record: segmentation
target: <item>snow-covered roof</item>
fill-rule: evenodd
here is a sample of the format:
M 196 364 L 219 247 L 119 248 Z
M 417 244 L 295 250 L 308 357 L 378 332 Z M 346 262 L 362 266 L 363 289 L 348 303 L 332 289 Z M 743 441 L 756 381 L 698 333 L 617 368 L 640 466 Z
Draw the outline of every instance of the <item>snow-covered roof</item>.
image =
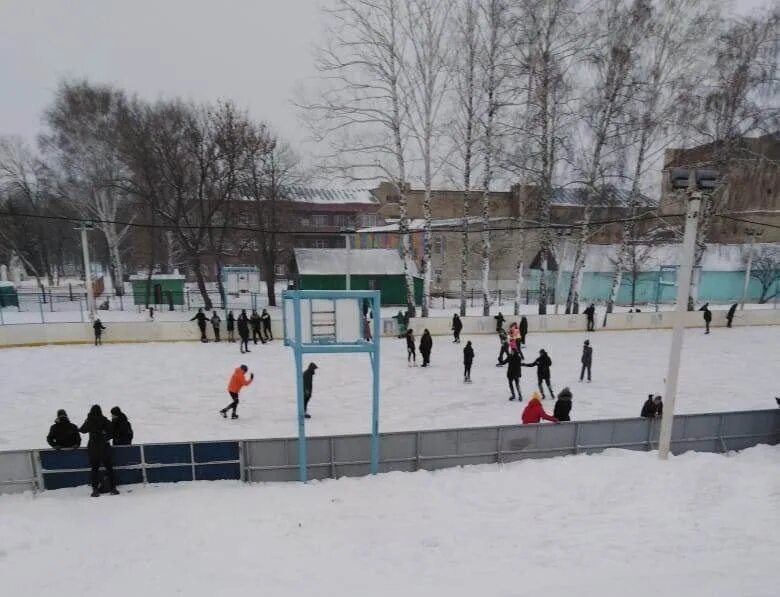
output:
M 0 287 L 15 287 L 15 285 L 13 282 L 7 281 L 0 281 Z
M 463 222 L 463 218 L 447 218 L 445 219 L 436 219 L 431 221 L 431 229 L 460 229 Z M 371 233 L 396 232 L 400 229 L 397 221 L 385 225 L 362 228 L 357 230 L 358 233 Z M 424 229 L 425 220 L 421 218 L 415 218 L 408 221 L 408 227 L 410 231 L 420 231 Z M 514 222 L 514 218 L 498 216 L 489 218 L 489 224 L 494 225 L 503 223 L 508 225 Z M 469 226 L 480 225 L 484 220 L 479 216 L 473 216 L 468 218 Z
M 403 262 L 397 250 L 391 249 L 354 249 L 350 251 L 349 266 L 350 273 L 356 275 L 396 275 L 404 273 Z M 299 275 L 344 275 L 347 270 L 347 249 L 307 249 L 299 248 L 294 250 L 295 258 Z M 416 265 L 413 274 L 417 275 Z
M 560 187 L 552 190 L 551 203 L 553 206 L 566 207 L 576 207 L 583 206 L 588 193 L 587 189 L 583 187 Z M 600 190 L 593 200 L 594 207 L 622 207 L 628 205 L 630 194 L 631 193 L 627 190 L 611 187 Z M 658 202 L 644 195 L 640 195 L 638 203 L 645 206 L 656 206 Z
M 335 204 L 358 203 L 365 204 L 378 203 L 377 198 L 367 189 L 330 188 L 317 188 L 297 186 L 292 186 L 285 189 L 289 200 L 302 202 L 326 204 Z
M 177 274 L 153 274 L 151 277 L 152 280 L 184 280 L 186 276 Z M 129 277 L 130 281 L 137 281 L 149 279 L 147 275 L 132 275 Z

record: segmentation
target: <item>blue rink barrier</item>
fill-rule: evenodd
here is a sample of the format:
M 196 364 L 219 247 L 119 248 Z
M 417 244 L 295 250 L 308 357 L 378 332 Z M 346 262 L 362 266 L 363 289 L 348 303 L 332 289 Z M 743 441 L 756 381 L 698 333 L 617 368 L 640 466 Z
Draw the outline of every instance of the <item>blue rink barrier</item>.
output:
M 431 470 L 468 465 L 507 463 L 525 459 L 596 453 L 613 448 L 643 451 L 656 450 L 661 421 L 639 418 L 578 421 L 559 424 L 518 425 L 392 432 L 381 434 L 379 472 Z M 298 481 L 298 439 L 293 437 L 235 441 L 189 442 L 115 447 L 111 449 L 118 484 L 163 483 L 198 480 L 240 480 L 248 482 Z M 760 444 L 780 444 L 780 408 L 763 410 L 677 415 L 674 420 L 671 449 L 675 455 L 690 451 L 720 453 L 742 450 Z M 0 494 L 89 485 L 90 473 L 87 449 L 73 450 L 33 450 L 0 452 Z M 370 434 L 310 437 L 306 444 L 309 479 L 321 479 L 368 475 L 370 471 Z

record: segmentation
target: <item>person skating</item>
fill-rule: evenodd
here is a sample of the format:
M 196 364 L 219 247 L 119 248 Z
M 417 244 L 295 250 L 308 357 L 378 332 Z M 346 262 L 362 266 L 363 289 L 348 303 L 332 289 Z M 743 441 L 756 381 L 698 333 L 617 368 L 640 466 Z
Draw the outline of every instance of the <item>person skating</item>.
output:
M 735 304 L 732 304 L 728 311 L 726 316 L 727 322 L 727 327 L 730 328 L 732 327 L 732 324 L 738 304 L 734 303 Z
M 250 330 L 250 323 L 245 310 L 243 308 L 237 320 L 237 328 L 240 339 L 240 353 L 250 352 L 248 346 Z
M 94 339 L 94 346 L 102 345 L 102 332 L 106 329 L 99 318 L 96 318 L 93 323 Z
M 709 307 L 709 303 L 706 303 L 698 310 L 703 312 L 703 318 L 705 323 L 706 329 L 705 334 L 710 334 L 710 325 L 712 318 L 712 313 Z
M 455 343 L 460 343 L 460 335 L 463 325 L 461 320 L 458 314 L 454 314 L 452 322 L 451 329 L 453 333 L 454 340 L 452 341 Z
M 509 342 L 507 335 L 502 331 L 499 337 L 500 337 L 500 350 L 496 366 L 500 367 L 507 363 L 508 358 L 510 353 L 510 349 Z
M 463 350 L 464 368 L 464 382 L 469 383 L 471 382 L 470 374 L 475 354 L 472 345 L 472 341 L 467 341 L 467 343 Z
M 92 497 L 100 497 L 100 477 L 99 473 L 101 465 L 105 468 L 109 485 L 109 492 L 113 495 L 117 495 L 116 485 L 109 444 L 109 440 L 111 436 L 111 423 L 102 413 L 100 406 L 96 404 L 92 406 L 84 423 L 79 429 L 80 433 L 89 434 L 87 448 L 91 471 Z
M 509 348 L 510 352 L 518 347 L 521 342 L 520 339 L 521 337 L 519 327 L 517 323 L 513 322 L 509 327 L 508 334 L 508 338 Z
M 126 414 L 122 412 L 118 406 L 113 406 L 110 411 L 111 417 L 111 429 L 112 443 L 114 446 L 127 445 L 131 445 L 133 437 L 133 431 L 132 426 Z
M 555 417 L 548 414 L 544 409 L 539 398 L 540 398 L 539 392 L 534 392 L 529 402 L 523 411 L 521 419 L 523 424 L 535 424 L 545 420 L 555 423 L 560 423 Z
M 201 342 L 208 342 L 206 334 L 206 323 L 208 320 L 207 316 L 203 313 L 203 309 L 199 307 L 198 311 L 194 317 L 189 320 L 192 321 L 196 321 L 201 334 Z
M 564 387 L 558 395 L 554 408 L 553 416 L 560 422 L 570 421 L 570 414 L 572 406 L 572 392 L 568 387 Z
M 503 325 L 505 321 L 503 314 L 499 311 L 498 316 L 497 314 L 494 318 L 496 322 L 496 332 L 500 334 L 503 330 Z
M 271 325 L 271 317 L 267 310 L 263 309 L 260 317 L 262 325 L 262 330 L 266 341 L 270 341 L 273 340 L 272 330 Z
M 210 320 L 213 328 L 215 338 L 215 342 L 220 342 L 220 328 L 221 320 L 215 310 Z
M 259 315 L 256 310 L 252 310 L 252 314 L 250 318 L 251 327 L 252 331 L 252 336 L 253 342 L 256 346 L 258 338 L 259 337 L 262 344 L 265 344 L 265 341 L 262 335 L 261 330 L 261 320 Z
M 421 337 L 419 345 L 419 350 L 423 361 L 421 366 L 425 367 L 429 366 L 430 362 L 430 357 L 432 349 L 432 338 L 428 329 L 425 329 Z
M 235 337 L 234 333 L 235 327 L 235 318 L 232 311 L 229 311 L 226 321 L 226 328 L 228 336 L 228 342 L 233 343 L 235 342 Z
M 529 367 L 537 367 L 537 376 L 539 391 L 543 401 L 545 397 L 543 386 L 543 383 L 546 382 L 550 395 L 551 400 L 554 396 L 554 393 L 551 387 L 551 375 L 550 368 L 552 364 L 551 359 L 545 350 L 542 348 L 539 352 L 539 356 L 534 362 L 523 365 Z
M 582 356 L 581 357 L 581 362 L 582 366 L 581 370 L 580 381 L 583 381 L 586 372 L 587 370 L 587 381 L 591 383 L 591 375 L 592 357 L 593 351 L 588 339 L 584 341 Z
M 595 315 L 595 306 L 592 302 L 583 312 L 587 318 L 587 331 L 595 331 L 595 325 L 594 321 Z
M 227 419 L 227 411 L 232 409 L 231 419 L 235 419 L 239 418 L 237 414 L 237 408 L 239 404 L 239 394 L 242 388 L 248 386 L 253 382 L 254 374 L 250 372 L 250 377 L 247 381 L 245 375 L 248 369 L 247 365 L 242 365 L 235 369 L 228 383 L 227 390 L 232 400 L 230 404 L 219 411 L 222 417 Z
M 311 416 L 308 412 L 308 405 L 311 399 L 313 392 L 313 377 L 318 366 L 313 362 L 308 365 L 308 367 L 303 374 L 304 407 L 304 418 L 311 418 Z
M 396 319 L 398 328 L 398 338 L 400 339 L 405 337 L 406 333 L 407 320 L 405 315 L 402 310 L 399 310 L 397 315 L 393 316 L 393 319 Z
M 509 400 L 512 401 L 517 397 L 518 401 L 522 401 L 523 400 L 520 387 L 520 383 L 522 364 L 522 354 L 518 348 L 511 351 L 507 359 L 507 372 L 506 374 L 510 391 L 510 395 Z M 516 390 L 517 396 L 514 395 Z
M 64 409 L 59 409 L 54 423 L 50 428 L 46 441 L 53 448 L 59 450 L 59 449 L 78 448 L 81 444 L 81 438 L 78 427 L 70 421 L 66 412 Z
M 407 364 L 411 363 L 411 366 L 416 366 L 416 346 L 413 331 L 411 328 L 407 329 L 405 334 L 407 349 Z
M 528 321 L 526 317 L 522 315 L 519 325 L 520 340 L 520 344 L 524 347 L 526 346 L 526 339 L 528 332 Z
M 640 416 L 644 418 L 656 418 L 662 416 L 663 408 L 662 399 L 660 395 L 653 396 L 653 394 L 649 394 L 641 410 Z

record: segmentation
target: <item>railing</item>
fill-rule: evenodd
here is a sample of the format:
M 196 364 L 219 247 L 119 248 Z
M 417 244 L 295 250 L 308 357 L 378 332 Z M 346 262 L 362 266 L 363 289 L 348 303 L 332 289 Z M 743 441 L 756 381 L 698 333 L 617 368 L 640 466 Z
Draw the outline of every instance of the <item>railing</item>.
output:
M 581 453 L 595 453 L 611 448 L 646 451 L 657 448 L 660 421 L 644 419 L 615 419 L 566 423 L 413 431 L 381 434 L 379 472 L 431 470 L 456 466 L 512 462 L 528 458 L 542 458 Z M 124 484 L 233 479 L 249 482 L 294 481 L 298 479 L 298 447 L 295 438 L 142 445 L 111 448 L 118 482 Z M 780 444 L 780 409 L 684 415 L 675 417 L 671 452 L 678 454 L 689 450 L 718 453 L 743 449 L 760 444 Z M 0 493 L 82 486 L 89 483 L 89 465 L 86 449 L 0 452 Z M 320 479 L 368 475 L 370 464 L 370 434 L 308 438 L 307 444 L 309 479 Z

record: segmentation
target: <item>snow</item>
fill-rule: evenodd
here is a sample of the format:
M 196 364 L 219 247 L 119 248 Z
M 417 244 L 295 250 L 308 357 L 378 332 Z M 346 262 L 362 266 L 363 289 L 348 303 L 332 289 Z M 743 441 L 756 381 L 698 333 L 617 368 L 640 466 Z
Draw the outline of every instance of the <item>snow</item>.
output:
M 392 473 L 375 477 L 295 484 L 244 485 L 234 482 L 202 482 L 163 486 L 137 486 L 117 497 L 88 498 L 86 488 L 0 497 L 0 574 L 4 595 L 79 595 L 90 586 L 105 586 L 113 597 L 148 595 L 184 595 L 195 597 L 218 595 L 419 596 L 529 595 L 549 597 L 569 594 L 604 597 L 675 595 L 690 597 L 776 596 L 780 577 L 776 563 L 780 547 L 780 479 L 777 474 L 780 447 L 760 446 L 727 456 L 693 452 L 661 462 L 654 453 L 611 450 L 603 454 L 414 473 Z
M 364 249 L 348 251 L 344 249 L 308 249 L 298 248 L 294 250 L 296 263 L 298 271 L 301 275 L 344 275 L 347 270 L 348 252 L 349 254 L 349 270 L 352 275 L 400 275 L 404 273 L 403 262 L 397 250 L 387 249 Z
M 117 404 L 129 415 L 139 443 L 294 436 L 297 430 L 293 357 L 278 339 L 269 345 L 251 345 L 251 354 L 240 355 L 237 344 L 163 343 L 92 346 L 53 346 L 0 349 L 0 450 L 45 447 L 45 436 L 58 408 L 64 408 L 79 425 L 92 403 L 100 403 L 105 411 Z M 381 394 L 380 429 L 386 431 L 509 424 L 519 423 L 522 405 L 509 401 L 505 369 L 494 367 L 499 348 L 496 335 L 463 337 L 472 341 L 476 352 L 471 384 L 462 384 L 462 345 L 454 345 L 448 337 L 434 337 L 431 368 L 407 368 L 404 339 L 383 338 L 381 348 Z M 603 418 L 636 417 L 648 393 L 663 393 L 671 333 L 667 330 L 609 331 L 530 334 L 525 354 L 530 360 L 544 347 L 553 359 L 552 382 L 556 392 L 569 385 L 574 393 L 573 419 L 580 420 Z M 777 327 L 715 328 L 709 336 L 700 329 L 686 330 L 676 411 L 686 413 L 774 408 L 780 374 L 780 346 Z M 308 355 L 318 365 L 307 430 L 310 436 L 370 432 L 371 387 L 369 361 L 365 355 Z M 231 372 L 243 362 L 256 374 L 255 384 L 242 391 L 239 421 L 221 420 L 217 411 L 229 403 L 226 387 Z M 593 384 L 579 383 L 581 347 L 587 337 L 594 348 Z M 535 387 L 535 369 L 523 369 L 522 390 L 526 398 Z

